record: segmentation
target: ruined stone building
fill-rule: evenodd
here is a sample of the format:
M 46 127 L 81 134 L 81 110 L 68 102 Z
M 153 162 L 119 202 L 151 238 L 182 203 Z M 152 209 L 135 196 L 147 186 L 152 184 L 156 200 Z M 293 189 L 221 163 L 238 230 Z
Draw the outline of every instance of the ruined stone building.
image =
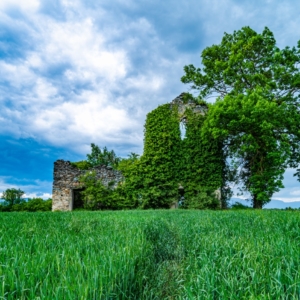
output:
M 54 178 L 53 182 L 52 205 L 52 211 L 69 211 L 74 209 L 83 207 L 83 202 L 80 193 L 83 189 L 79 182 L 79 177 L 88 171 L 95 171 L 96 173 L 97 179 L 100 179 L 106 187 L 112 180 L 116 186 L 122 179 L 121 173 L 107 166 L 97 166 L 93 168 L 86 170 L 82 170 L 73 165 L 68 161 L 61 160 L 57 160 L 54 164 Z
M 170 105 L 171 107 L 176 105 L 177 106 L 178 114 L 180 118 L 181 121 L 184 122 L 186 121 L 186 110 L 189 109 L 193 111 L 191 112 L 198 114 L 205 115 L 207 111 L 207 107 L 196 103 L 193 101 L 184 101 L 184 97 L 185 93 L 182 93 L 171 102 Z
M 71 164 L 71 162 L 62 160 L 57 160 L 54 164 L 54 175 L 52 199 L 52 211 L 70 211 L 76 208 L 83 208 L 83 201 L 80 192 L 84 189 L 79 182 L 79 177 L 89 171 L 95 171 L 97 178 L 101 180 L 106 187 L 112 181 L 116 185 L 123 180 L 122 174 L 118 171 L 106 166 L 99 166 L 86 170 L 82 170 Z M 187 122 L 186 115 L 187 108 L 191 110 L 195 113 L 204 115 L 207 111 L 207 106 L 198 104 L 192 101 L 184 101 L 184 94 L 181 94 L 170 103 L 170 110 L 175 106 L 177 109 L 180 122 L 184 125 Z M 177 203 L 173 203 L 172 207 L 177 208 Z M 220 197 L 219 191 L 216 191 L 217 197 Z M 181 194 L 183 188 L 181 186 Z

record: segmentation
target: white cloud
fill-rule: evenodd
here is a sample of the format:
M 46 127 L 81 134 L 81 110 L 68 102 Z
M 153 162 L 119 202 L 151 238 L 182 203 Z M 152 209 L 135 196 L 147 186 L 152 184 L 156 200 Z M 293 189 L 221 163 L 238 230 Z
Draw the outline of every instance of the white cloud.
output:
M 115 81 L 124 78 L 128 64 L 125 51 L 118 49 L 106 49 L 105 44 L 105 38 L 101 32 L 97 32 L 91 19 L 86 19 L 79 22 L 71 22 L 63 24 L 58 24 L 51 21 L 45 30 L 46 35 L 44 43 L 40 50 L 40 54 L 48 64 L 54 63 L 69 62 L 73 68 L 65 74 L 68 80 L 81 79 L 88 80 L 97 83 L 97 79 L 100 77 L 108 81 Z
M 6 189 L 10 189 L 14 188 L 19 189 L 25 192 L 23 196 L 23 198 L 34 198 L 38 197 L 40 198 L 47 199 L 52 197 L 52 193 L 44 193 L 38 192 L 47 189 L 48 191 L 50 186 L 52 186 L 52 182 L 36 180 L 35 180 L 29 183 L 31 184 L 26 184 L 19 182 L 16 184 L 7 183 L 9 182 L 11 178 L 9 177 L 4 176 L 0 176 L 0 200 L 3 194 L 3 193 Z
M 156 50 L 163 45 L 156 35 L 151 23 L 146 18 L 139 18 L 126 23 L 123 28 L 116 25 L 101 31 L 92 13 L 85 8 L 80 2 L 72 2 L 65 1 L 61 3 L 67 12 L 67 19 L 62 22 L 38 12 L 30 14 L 31 27 L 28 31 L 34 45 L 31 50 L 27 51 L 24 58 L 8 61 L 0 60 L 0 74 L 2 78 L 6 78 L 12 88 L 0 96 L 0 102 L 7 102 L 8 97 L 12 105 L 6 106 L 0 119 L 0 132 L 9 133 L 17 137 L 31 137 L 43 140 L 57 146 L 68 147 L 73 150 L 83 151 L 90 142 L 95 142 L 103 146 L 108 144 L 116 146 L 125 143 L 141 148 L 143 137 L 143 125 L 146 113 L 155 107 L 158 103 L 171 101 L 172 97 L 168 98 L 162 97 L 167 81 L 163 72 L 174 66 L 178 67 L 178 62 L 173 63 L 166 57 L 158 57 L 158 52 L 152 51 L 147 67 L 133 65 L 132 51 L 144 56 L 151 51 L 151 47 Z M 143 36 L 149 36 L 149 48 L 138 39 Z M 117 39 L 122 36 L 122 41 L 120 45 L 110 41 L 113 35 Z M 153 59 L 157 60 L 158 66 L 153 70 Z M 80 10 L 80 14 L 75 15 L 71 12 L 75 9 Z M 122 35 L 122 31 L 126 32 L 126 38 Z M 129 34 L 134 31 L 134 35 Z
M 0 61 L 1 74 L 19 93 L 11 96 L 14 106 L 6 109 L 6 114 L 9 119 L 3 119 L 2 131 L 10 132 L 20 136 L 34 136 L 47 140 L 55 145 L 68 147 L 81 142 L 97 141 L 122 143 L 122 138 L 134 144 L 141 143 L 142 137 L 137 137 L 134 133 L 125 138 L 123 131 L 133 131 L 139 124 L 128 114 L 125 103 L 117 103 L 113 97 L 111 91 L 127 85 L 128 88 L 143 89 L 145 86 L 147 91 L 156 90 L 161 86 L 162 79 L 154 76 L 148 78 L 144 75 L 137 78 L 125 78 L 128 69 L 130 69 L 130 64 L 125 51 L 121 49 L 107 49 L 104 35 L 97 31 L 91 19 L 87 19 L 76 22 L 72 21 L 65 24 L 60 24 L 50 19 L 46 19 L 42 26 L 39 44 L 34 51 L 29 52 L 26 58 L 12 63 Z M 40 74 L 52 66 L 68 64 L 67 68 L 59 79 L 64 81 L 64 85 Z M 77 84 L 88 84 L 87 89 L 81 89 L 80 93 L 72 92 Z M 71 93 L 66 98 L 61 95 L 66 84 L 69 88 Z M 20 124 L 17 129 L 12 123 Z M 24 114 L 30 116 L 30 118 L 24 118 Z M 38 15 L 35 20 L 41 21 Z M 8 100 L 3 97 L 2 101 Z
M 35 11 L 39 8 L 40 2 L 39 0 L 28 0 L 24 1 L 16 0 L 1 0 L 0 3 L 0 9 L 4 9 L 2 10 L 13 8 L 18 8 L 26 12 L 31 13 Z
M 120 109 L 109 103 L 105 94 L 86 91 L 79 97 L 86 100 L 81 103 L 77 101 L 73 102 L 65 102 L 52 108 L 47 108 L 39 114 L 32 124 L 32 131 L 35 127 L 42 134 L 48 132 L 48 138 L 52 143 L 67 146 L 70 144 L 80 144 L 80 140 L 91 141 L 100 140 L 110 140 L 120 142 L 124 139 L 124 136 L 120 136 L 123 130 L 133 131 L 137 125 L 135 121 L 131 120 L 124 109 Z
M 50 199 L 48 198 L 52 198 L 52 194 L 48 193 L 25 193 L 23 196 L 23 198 L 41 198 L 45 200 Z
M 161 89 L 164 86 L 165 82 L 164 78 L 159 76 L 154 73 L 150 77 L 149 74 L 141 75 L 138 76 L 133 78 L 129 78 L 126 82 L 127 87 L 129 88 L 133 88 L 139 90 L 143 89 L 145 91 L 157 91 Z
M 295 202 L 299 202 L 300 201 L 300 197 L 293 197 L 295 198 L 287 197 L 275 197 L 277 198 L 273 200 L 280 200 L 287 203 Z

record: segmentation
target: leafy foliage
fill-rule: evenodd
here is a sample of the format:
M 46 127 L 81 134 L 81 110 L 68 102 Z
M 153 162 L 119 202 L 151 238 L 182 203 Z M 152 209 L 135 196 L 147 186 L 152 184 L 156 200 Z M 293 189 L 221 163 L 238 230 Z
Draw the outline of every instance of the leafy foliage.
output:
M 131 153 L 128 158 L 122 158 L 118 166 L 118 169 L 122 174 L 124 176 L 124 180 L 121 185 L 122 189 L 122 195 L 130 205 L 126 206 L 134 208 L 138 207 L 141 196 L 140 192 L 144 186 L 142 181 L 141 172 L 140 159 L 138 154 Z
M 184 204 L 184 206 L 190 209 L 215 209 L 220 208 L 220 202 L 217 198 L 216 191 L 215 191 L 210 187 L 202 186 L 196 183 L 189 183 L 187 186 L 187 195 L 185 198 L 187 199 Z M 223 207 L 224 209 L 227 205 Z
M 89 171 L 82 175 L 79 179 L 80 183 L 86 188 L 81 193 L 84 198 L 84 207 L 87 209 L 103 209 L 112 208 L 112 204 L 110 196 L 112 192 L 112 185 L 106 187 L 102 182 L 102 181 L 97 179 L 95 171 Z
M 135 205 L 131 198 L 127 196 L 127 191 L 124 186 L 120 183 L 116 186 L 113 181 L 108 184 L 108 186 L 104 185 L 101 180 L 98 179 L 94 171 L 89 171 L 82 175 L 79 180 L 83 187 L 84 185 L 84 189 L 81 193 L 84 199 L 84 209 L 95 210 L 103 209 L 101 210 L 110 209 L 124 209 L 135 208 Z
M 101 165 L 109 166 L 115 169 L 116 169 L 121 159 L 117 156 L 114 150 L 108 150 L 106 146 L 105 146 L 102 151 L 101 148 L 93 143 L 91 145 L 91 153 L 87 155 L 87 160 L 83 160 L 78 162 L 71 162 L 71 165 L 78 168 L 82 170 L 87 170 L 93 167 Z
M 137 208 L 137 201 L 138 187 L 140 180 L 136 166 L 139 160 L 139 155 L 135 153 L 131 153 L 127 159 L 121 159 L 116 156 L 113 150 L 109 152 L 105 146 L 103 152 L 101 150 L 98 146 L 92 144 L 92 153 L 87 155 L 89 160 L 77 162 L 71 164 L 83 170 L 89 170 L 94 166 L 101 165 L 112 166 L 122 172 L 123 176 L 127 179 L 117 185 L 115 185 L 112 181 L 110 186 L 105 186 L 100 179 L 97 178 L 95 172 L 91 170 L 82 175 L 79 180 L 85 189 L 81 193 L 85 200 L 84 208 L 92 210 L 103 209 L 122 209 Z
M 71 162 L 71 165 L 78 168 L 78 169 L 85 170 L 89 170 L 87 169 L 92 168 L 92 164 L 85 160 L 81 160 L 83 161 L 73 162 Z
M 12 188 L 10 189 L 6 189 L 2 194 L 2 199 L 4 199 L 5 200 L 4 205 L 11 206 L 15 205 L 13 204 L 18 204 L 22 202 L 23 201 L 22 196 L 24 195 L 24 191 L 23 191 L 19 189 Z
M 225 34 L 220 44 L 206 48 L 201 55 L 204 69 L 196 68 L 192 65 L 184 66 L 185 74 L 182 78 L 183 83 L 192 83 L 192 88 L 199 90 L 199 97 L 205 98 L 211 96 L 217 97 L 217 102 L 209 107 L 207 119 L 204 124 L 206 135 L 211 136 L 217 140 L 223 140 L 225 153 L 231 160 L 232 166 L 239 170 L 239 179 L 243 184 L 241 189 L 249 191 L 252 196 L 252 200 L 254 208 L 260 208 L 266 203 L 270 201 L 271 196 L 283 186 L 282 181 L 284 171 L 286 167 L 298 167 L 300 160 L 300 111 L 299 100 L 300 78 L 299 66 L 300 60 L 300 41 L 297 49 L 287 47 L 282 50 L 276 47 L 276 42 L 271 31 L 267 27 L 260 35 L 247 26 L 231 34 Z
M 236 202 L 230 206 L 232 207 L 230 208 L 235 209 L 249 209 L 249 207 L 239 202 Z
M 194 113 L 190 110 L 187 110 L 185 114 L 186 120 L 185 126 L 186 128 L 186 136 L 183 141 L 184 157 L 184 176 L 185 197 L 186 201 L 185 206 L 191 208 L 195 208 L 216 207 L 221 205 L 217 202 L 215 190 L 221 189 L 222 205 L 223 208 L 227 207 L 227 201 L 230 195 L 225 188 L 227 185 L 226 158 L 223 152 L 223 145 L 222 141 L 213 138 L 209 135 L 203 134 L 203 124 L 206 119 L 206 115 Z
M 119 160 L 117 168 L 124 176 L 124 181 L 117 186 L 105 187 L 101 181 L 97 179 L 94 172 L 88 171 L 80 180 L 85 189 L 82 193 L 85 199 L 85 208 L 92 209 L 111 209 L 146 208 L 169 208 L 172 203 L 176 202 L 180 199 L 179 186 L 183 184 L 185 191 L 185 202 L 184 207 L 191 208 L 220 208 L 220 200 L 217 196 L 216 190 L 225 188 L 226 178 L 226 164 L 223 152 L 223 144 L 219 141 L 203 135 L 202 128 L 206 117 L 197 113 L 187 110 L 184 116 L 187 121 L 187 133 L 185 139 L 181 141 L 179 125 L 180 118 L 177 105 L 164 104 L 151 112 L 147 116 L 145 127 L 145 141 L 144 152 L 140 159 L 137 154 L 131 153 L 128 158 Z M 227 206 L 228 192 L 222 192 L 222 208 Z M 207 104 L 203 102 L 195 102 L 202 105 L 207 109 Z M 94 146 L 94 154 L 99 151 Z
M 52 199 L 44 200 L 41 198 L 31 198 L 33 199 L 29 199 L 25 202 L 18 204 L 17 204 L 12 207 L 12 211 L 26 211 L 30 212 L 45 211 L 51 211 L 52 207 Z
M 17 204 L 9 205 L 11 206 L 5 205 L 0 205 L 0 211 L 4 211 L 9 212 L 7 211 L 24 212 L 28 212 L 47 211 L 51 211 L 52 207 L 52 199 L 44 200 L 41 198 L 31 198 L 33 199 L 23 200 Z
M 109 151 L 106 146 L 102 150 L 96 145 L 92 143 L 91 146 L 91 154 L 87 154 L 87 162 L 92 166 L 102 165 L 109 166 L 115 168 L 117 167 L 120 160 L 120 158 L 115 154 L 114 150 Z
M 232 162 L 239 170 L 239 178 L 243 184 L 243 190 L 249 191 L 253 198 L 253 205 L 257 207 L 270 201 L 271 196 L 281 188 L 283 187 L 282 181 L 287 162 L 291 154 L 289 140 L 286 134 L 279 134 L 285 131 L 285 123 L 281 118 L 288 117 L 286 112 L 285 105 L 277 106 L 276 103 L 267 101 L 259 92 L 253 92 L 249 95 L 240 95 L 237 97 L 225 97 L 223 101 L 218 102 L 210 109 L 208 117 L 210 121 L 207 130 L 216 138 L 223 137 L 227 145 L 228 154 L 232 157 Z
M 144 152 L 137 166 L 137 171 L 140 177 L 139 184 L 140 207 L 145 208 L 169 208 L 171 203 L 178 200 L 178 184 L 180 180 L 180 172 L 182 168 L 182 155 L 179 122 L 175 110 L 171 109 L 169 103 L 158 107 L 147 115 L 145 127 Z

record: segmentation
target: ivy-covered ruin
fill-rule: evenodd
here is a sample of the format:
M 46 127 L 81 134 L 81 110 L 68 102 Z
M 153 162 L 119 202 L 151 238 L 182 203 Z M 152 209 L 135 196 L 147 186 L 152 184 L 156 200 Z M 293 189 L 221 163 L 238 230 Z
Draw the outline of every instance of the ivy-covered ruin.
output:
M 204 101 L 198 101 L 186 94 L 182 94 L 170 103 L 162 105 L 148 113 L 145 125 L 144 150 L 141 156 L 133 154 L 127 159 L 122 159 L 112 166 L 91 166 L 89 162 L 84 161 L 76 164 L 62 161 L 55 162 L 53 191 L 53 210 L 70 210 L 82 207 L 98 209 L 167 208 L 180 206 L 190 208 L 219 208 L 226 207 L 227 194 L 225 189 L 226 177 L 226 162 L 223 152 L 223 146 L 222 142 L 202 134 L 201 127 L 206 117 L 208 106 Z M 180 129 L 180 126 L 185 129 L 184 137 Z

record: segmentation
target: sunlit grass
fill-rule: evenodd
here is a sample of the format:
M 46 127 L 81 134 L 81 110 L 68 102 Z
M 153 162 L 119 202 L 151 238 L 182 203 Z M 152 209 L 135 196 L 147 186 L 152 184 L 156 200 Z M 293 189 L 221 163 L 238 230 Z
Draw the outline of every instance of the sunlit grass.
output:
M 176 210 L 172 211 L 75 212 L 69 213 L 0 213 L 0 299 L 200 299 L 300 299 L 300 212 L 280 211 L 193 211 Z

